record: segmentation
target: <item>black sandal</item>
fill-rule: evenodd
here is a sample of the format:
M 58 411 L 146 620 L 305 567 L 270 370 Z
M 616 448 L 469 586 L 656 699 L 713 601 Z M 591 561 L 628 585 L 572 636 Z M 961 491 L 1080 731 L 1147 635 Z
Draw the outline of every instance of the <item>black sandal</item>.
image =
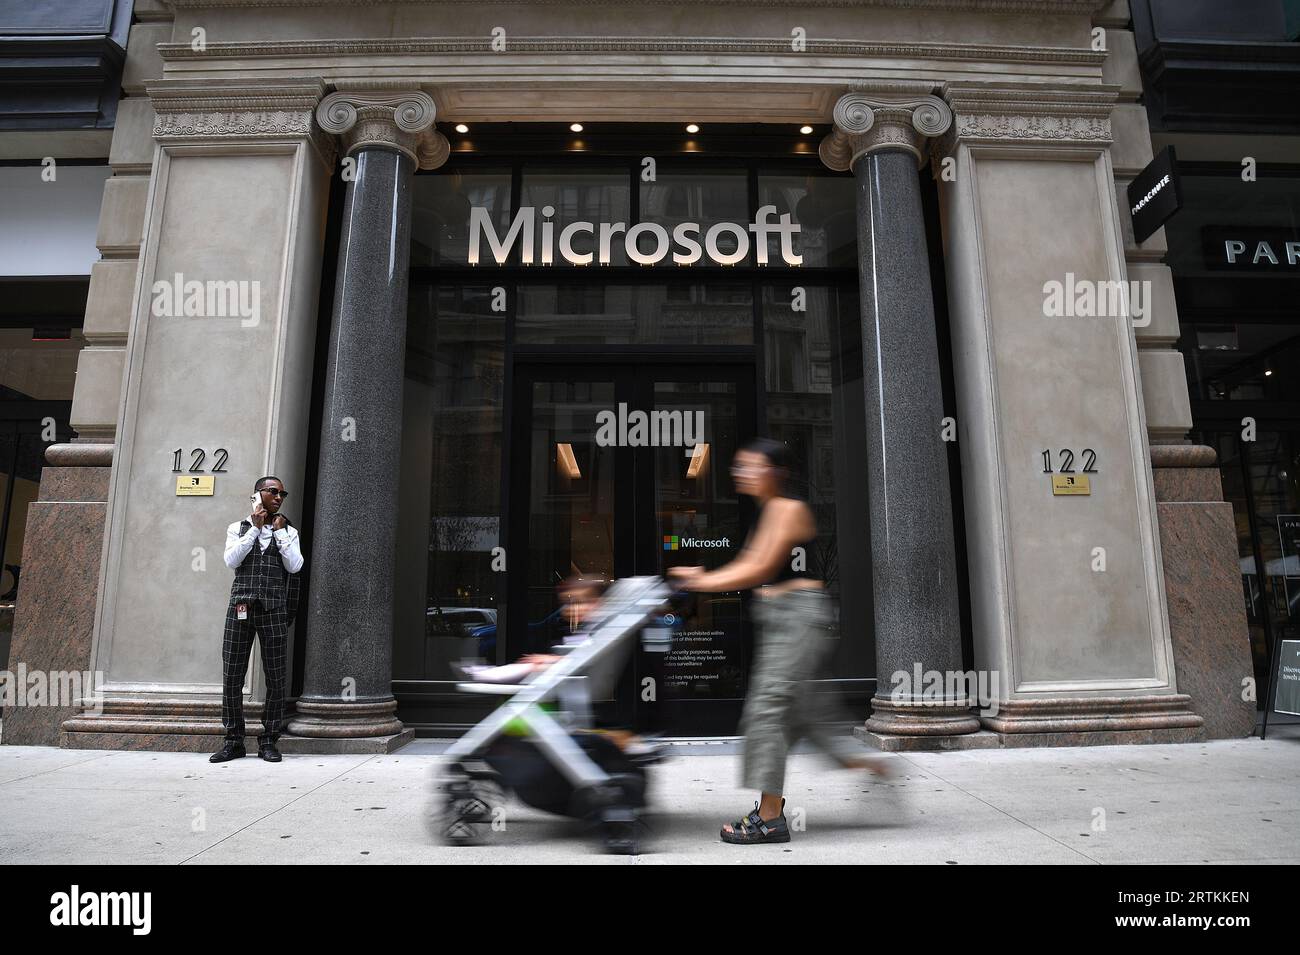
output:
M 722 841 L 733 844 L 785 843 L 790 841 L 790 832 L 784 814 L 785 799 L 782 799 L 781 813 L 775 820 L 763 820 L 758 813 L 759 803 L 756 801 L 754 810 L 741 820 L 732 823 L 732 831 L 720 830 Z

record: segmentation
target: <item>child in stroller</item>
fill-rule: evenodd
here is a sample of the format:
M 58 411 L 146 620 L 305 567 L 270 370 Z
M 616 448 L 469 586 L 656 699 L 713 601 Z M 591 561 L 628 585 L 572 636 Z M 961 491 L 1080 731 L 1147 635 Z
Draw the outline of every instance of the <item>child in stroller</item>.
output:
M 471 681 L 457 685 L 465 692 L 505 695 L 508 699 L 444 753 L 444 795 L 440 822 L 443 836 L 454 845 L 476 842 L 497 815 L 507 790 L 537 809 L 584 820 L 599 828 L 610 852 L 637 852 L 637 822 L 645 803 L 647 757 L 629 735 L 621 738 L 591 731 L 591 700 L 605 697 L 622 672 L 636 638 L 646 626 L 660 621 L 671 591 L 658 576 L 618 580 L 599 601 L 587 599 L 595 589 L 587 586 L 569 587 L 579 593 L 577 628 L 553 653 L 524 658 L 504 668 L 466 669 Z
M 557 595 L 561 603 L 558 614 L 567 632 L 563 635 L 562 643 L 567 646 L 584 639 L 584 622 L 598 605 L 607 583 L 604 579 L 576 574 L 557 586 Z M 477 663 L 453 664 L 453 668 L 468 681 L 480 683 L 511 684 L 521 683 L 560 659 L 560 654 L 533 652 L 522 655 L 515 663 L 500 665 Z
M 567 650 L 586 639 L 586 621 L 599 606 L 609 582 L 600 577 L 586 577 L 576 573 L 557 586 L 557 595 L 561 604 L 558 614 L 566 629 L 559 645 Z M 453 668 L 469 683 L 490 684 L 522 684 L 562 658 L 560 653 L 529 652 L 513 663 L 501 665 L 474 663 L 452 664 Z M 629 729 L 605 727 L 590 730 L 605 736 L 631 758 L 639 762 L 652 762 L 662 755 L 663 750 Z

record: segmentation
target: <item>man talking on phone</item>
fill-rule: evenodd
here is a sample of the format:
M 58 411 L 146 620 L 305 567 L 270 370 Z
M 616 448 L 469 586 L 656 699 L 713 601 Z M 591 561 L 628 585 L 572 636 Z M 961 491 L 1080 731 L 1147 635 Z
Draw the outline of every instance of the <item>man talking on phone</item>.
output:
M 291 575 L 298 573 L 304 565 L 298 532 L 280 511 L 287 494 L 279 477 L 265 476 L 256 481 L 249 517 L 229 525 L 224 555 L 225 564 L 236 572 L 225 621 L 222 652 L 223 668 L 222 722 L 225 729 L 224 747 L 210 757 L 210 762 L 219 763 L 245 756 L 243 704 L 243 687 L 254 637 L 259 638 L 267 691 L 262 732 L 259 736 L 259 757 L 272 763 L 282 760 L 277 746 L 285 705 L 287 631 L 295 610 L 296 586 L 291 586 Z

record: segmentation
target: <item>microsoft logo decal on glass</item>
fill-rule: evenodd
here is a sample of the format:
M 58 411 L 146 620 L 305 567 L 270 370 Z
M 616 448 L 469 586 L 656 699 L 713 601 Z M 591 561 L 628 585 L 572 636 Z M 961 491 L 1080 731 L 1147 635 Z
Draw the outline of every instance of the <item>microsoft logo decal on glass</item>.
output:
M 709 548 L 726 548 L 731 547 L 729 537 L 711 538 L 701 538 L 689 536 L 683 538 L 679 535 L 663 535 L 663 550 L 672 551 L 686 549 Z

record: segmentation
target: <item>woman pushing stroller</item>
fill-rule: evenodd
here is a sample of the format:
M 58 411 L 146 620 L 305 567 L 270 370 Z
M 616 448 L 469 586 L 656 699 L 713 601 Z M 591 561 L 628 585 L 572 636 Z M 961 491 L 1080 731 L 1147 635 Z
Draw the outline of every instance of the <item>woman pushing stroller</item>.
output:
M 760 508 L 756 526 L 735 560 L 709 572 L 700 567 L 674 567 L 668 574 L 681 589 L 703 592 L 727 592 L 755 588 L 756 657 L 741 720 L 744 742 L 742 784 L 761 793 L 753 811 L 721 829 L 722 841 L 740 844 L 788 842 L 791 834 L 783 812 L 785 764 L 791 744 L 806 737 L 844 768 L 868 769 L 881 776 L 890 775 L 884 760 L 865 756 L 858 748 L 829 730 L 835 714 L 824 696 L 811 691 L 809 682 L 816 676 L 833 646 L 826 634 L 831 621 L 830 597 L 814 566 L 794 570 L 793 550 L 800 546 L 810 559 L 817 530 L 810 506 L 789 493 L 789 450 L 783 443 L 761 437 L 737 451 L 731 470 L 738 491 L 755 499 Z

